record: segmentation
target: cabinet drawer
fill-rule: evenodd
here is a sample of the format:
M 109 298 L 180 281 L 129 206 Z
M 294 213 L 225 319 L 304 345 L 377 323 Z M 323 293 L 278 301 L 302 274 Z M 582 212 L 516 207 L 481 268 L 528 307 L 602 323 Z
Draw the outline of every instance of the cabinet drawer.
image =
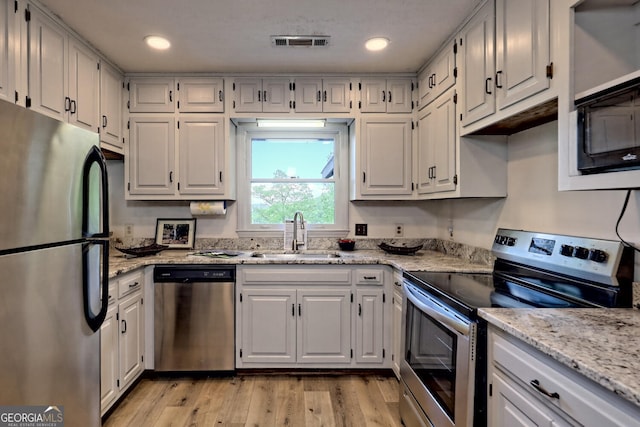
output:
M 118 280 L 118 297 L 121 298 L 124 296 L 139 290 L 142 288 L 143 280 L 143 276 L 142 272 L 136 272 L 124 276 Z
M 513 378 L 534 396 L 544 402 L 544 406 L 553 407 L 562 412 L 564 416 L 573 419 L 586 426 L 640 426 L 637 408 L 630 408 L 627 402 L 617 397 L 607 390 L 601 389 L 599 385 L 561 365 L 545 355 L 536 353 L 534 349 L 525 344 L 517 345 L 492 332 L 490 344 L 492 348 L 494 362 L 498 368 Z M 554 398 L 544 394 L 538 389 L 544 389 L 550 394 L 557 393 Z M 627 412 L 627 408 L 634 412 Z
M 351 285 L 351 270 L 347 268 L 317 267 L 301 266 L 273 267 L 244 268 L 238 271 L 239 279 L 245 284 L 264 284 L 275 285 L 280 284 L 285 285 L 308 284 L 341 285 Z
M 358 285 L 384 285 L 384 271 L 381 269 L 357 269 L 355 272 L 355 283 Z
M 116 300 L 118 289 L 117 290 L 118 281 L 115 279 L 113 279 L 109 281 L 108 292 L 108 305 L 109 305 L 113 304 Z

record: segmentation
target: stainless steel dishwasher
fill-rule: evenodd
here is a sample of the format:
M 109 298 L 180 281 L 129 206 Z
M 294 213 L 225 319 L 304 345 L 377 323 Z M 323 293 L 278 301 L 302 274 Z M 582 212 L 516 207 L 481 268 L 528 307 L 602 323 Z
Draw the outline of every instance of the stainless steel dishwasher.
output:
M 154 304 L 155 371 L 227 371 L 235 369 L 234 348 L 234 306 L 235 266 L 223 265 L 157 265 L 154 270 L 155 293 Z

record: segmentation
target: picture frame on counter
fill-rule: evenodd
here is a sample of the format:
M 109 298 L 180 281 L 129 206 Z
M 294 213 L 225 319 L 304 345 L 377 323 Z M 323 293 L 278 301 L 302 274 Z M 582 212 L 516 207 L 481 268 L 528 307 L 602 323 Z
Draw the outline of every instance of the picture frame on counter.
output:
M 174 219 L 158 218 L 156 226 L 156 243 L 160 245 L 165 245 L 172 249 L 194 249 L 195 237 L 196 219 Z

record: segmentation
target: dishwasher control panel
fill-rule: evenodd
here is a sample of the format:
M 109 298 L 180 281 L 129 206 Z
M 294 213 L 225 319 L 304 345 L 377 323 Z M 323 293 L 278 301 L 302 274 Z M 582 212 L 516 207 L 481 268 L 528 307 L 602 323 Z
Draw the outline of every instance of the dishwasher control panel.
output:
M 235 266 L 225 265 L 159 265 L 154 268 L 154 282 L 174 282 L 178 283 L 199 282 L 235 282 Z

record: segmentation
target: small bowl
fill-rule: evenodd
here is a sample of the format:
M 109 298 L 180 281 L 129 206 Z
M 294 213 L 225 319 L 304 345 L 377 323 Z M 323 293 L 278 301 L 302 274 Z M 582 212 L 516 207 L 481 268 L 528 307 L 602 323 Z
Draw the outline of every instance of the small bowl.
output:
M 355 242 L 354 240 L 344 239 L 340 239 L 342 240 L 338 240 L 338 244 L 341 250 L 346 251 L 353 251 L 355 248 Z

